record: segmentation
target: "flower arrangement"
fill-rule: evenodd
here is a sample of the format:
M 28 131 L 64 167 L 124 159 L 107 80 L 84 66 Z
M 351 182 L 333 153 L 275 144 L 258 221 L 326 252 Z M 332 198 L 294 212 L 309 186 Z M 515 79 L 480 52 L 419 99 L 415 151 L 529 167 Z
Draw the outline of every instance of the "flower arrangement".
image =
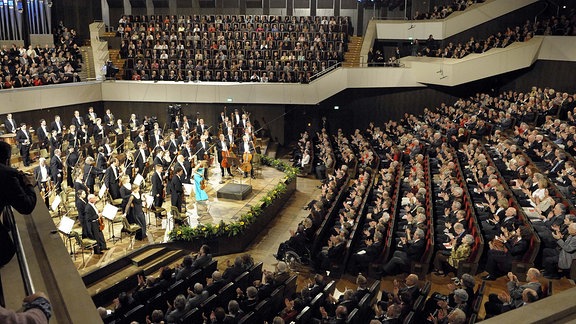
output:
M 261 215 L 264 209 L 270 205 L 283 194 L 287 191 L 287 185 L 295 179 L 299 170 L 282 161 L 261 155 L 261 161 L 263 165 L 267 165 L 275 168 L 285 173 L 285 177 L 272 189 L 263 197 L 260 199 L 259 204 L 251 206 L 250 210 L 239 217 L 237 221 L 229 222 L 220 221 L 218 224 L 201 224 L 196 227 L 182 226 L 170 232 L 169 236 L 172 241 L 191 241 L 195 239 L 225 237 L 231 237 L 239 235 Z

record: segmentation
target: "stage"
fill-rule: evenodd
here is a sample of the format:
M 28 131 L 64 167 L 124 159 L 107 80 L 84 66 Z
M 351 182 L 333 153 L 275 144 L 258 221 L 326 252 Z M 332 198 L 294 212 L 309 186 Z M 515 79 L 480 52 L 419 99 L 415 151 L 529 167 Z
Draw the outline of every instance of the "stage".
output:
M 268 191 L 272 190 L 286 174 L 271 167 L 262 167 L 261 172 L 257 174 L 256 179 L 240 177 L 237 169 L 235 173 L 236 177 L 224 179 L 224 183 L 220 183 L 221 178 L 219 166 L 211 168 L 206 191 L 209 197 L 208 201 L 197 203 L 193 197 L 186 196 L 186 215 L 191 226 L 195 226 L 199 223 L 206 224 L 215 224 L 221 221 L 226 222 L 236 220 L 243 214 L 249 211 L 252 205 L 258 203 L 262 197 L 266 195 Z M 123 256 L 129 251 L 151 243 L 161 243 L 169 240 L 168 235 L 174 224 L 171 213 L 169 211 L 167 217 L 157 220 L 152 212 L 145 213 L 148 224 L 147 230 L 148 238 L 141 241 L 129 242 L 129 238 L 125 233 L 121 233 L 122 223 L 114 223 L 114 237 L 119 238 L 122 234 L 122 241 L 113 242 L 109 240 L 111 236 L 108 226 L 110 222 L 106 222 L 106 227 L 103 232 L 107 241 L 107 245 L 110 250 L 106 251 L 104 255 L 85 255 L 86 266 L 82 266 L 82 258 L 79 253 L 74 261 L 81 274 L 105 265 Z M 235 190 L 243 189 L 244 200 L 240 200 L 218 197 L 218 192 L 222 189 L 227 190 L 231 193 L 236 194 Z M 171 206 L 169 195 L 163 205 L 168 212 Z M 72 230 L 82 231 L 77 220 Z M 57 227 L 60 221 L 60 217 L 52 217 Z M 96 206 L 101 210 L 104 206 L 103 202 L 99 201 Z M 251 191 L 245 189 L 251 187 Z

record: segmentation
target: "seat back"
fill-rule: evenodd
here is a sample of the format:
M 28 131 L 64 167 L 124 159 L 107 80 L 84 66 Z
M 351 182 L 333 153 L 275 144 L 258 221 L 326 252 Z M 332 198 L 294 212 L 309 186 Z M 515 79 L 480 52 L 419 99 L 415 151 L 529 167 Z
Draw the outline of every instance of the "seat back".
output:
M 358 309 L 356 308 L 349 313 L 345 323 L 350 324 L 354 324 L 359 323 L 359 316 Z
M 298 277 L 297 275 L 293 275 L 287 280 L 286 280 L 285 284 L 284 297 L 287 298 L 291 299 L 294 297 L 292 297 L 296 292 L 296 282 Z
M 299 324 L 304 324 L 311 323 L 312 317 L 312 310 L 310 306 L 307 306 L 302 309 L 302 311 L 297 315 L 296 319 L 296 323 Z
M 194 323 L 201 323 L 203 322 L 202 313 L 200 309 L 199 308 L 195 308 L 186 313 L 181 319 L 180 317 L 179 323 L 183 324 Z
M 259 315 L 259 319 L 260 323 L 263 321 L 267 321 L 269 322 L 276 313 L 272 313 L 272 309 L 270 308 L 271 302 L 271 298 L 267 298 L 257 304 L 254 310 L 255 313 Z
M 251 286 L 252 284 L 251 279 L 250 272 L 246 271 L 237 277 L 234 281 L 237 287 L 241 288 L 242 291 L 245 291 L 247 287 Z
M 218 295 L 220 297 L 222 304 L 221 306 L 227 309 L 228 302 L 236 297 L 236 288 L 233 282 L 230 282 L 224 286 L 219 290 Z
M 134 321 L 139 322 L 140 322 L 144 321 L 146 317 L 145 306 L 143 305 L 138 305 L 124 314 L 124 322 L 126 323 L 130 323 Z

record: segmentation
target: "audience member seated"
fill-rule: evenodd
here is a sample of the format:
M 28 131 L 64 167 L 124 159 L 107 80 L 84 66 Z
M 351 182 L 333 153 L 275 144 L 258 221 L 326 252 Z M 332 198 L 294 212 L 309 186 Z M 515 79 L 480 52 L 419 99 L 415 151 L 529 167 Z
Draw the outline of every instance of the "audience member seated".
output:
M 423 253 L 426 247 L 424 232 L 422 229 L 417 229 L 414 234 L 414 238 L 415 239 L 408 241 L 406 237 L 401 237 L 398 247 L 390 261 L 383 266 L 382 271 L 382 276 L 393 275 L 403 272 L 408 272 L 410 268 L 411 260 L 419 260 Z
M 489 243 L 488 257 L 486 262 L 485 271 L 489 273 L 481 279 L 486 280 L 495 280 L 499 277 L 510 271 L 513 263 L 511 262 L 521 260 L 529 246 L 530 233 L 527 227 L 521 227 L 510 232 L 503 226 L 503 234 Z
M 205 290 L 203 285 L 200 283 L 195 283 L 193 287 L 193 290 L 188 289 L 188 297 L 186 303 L 186 312 L 187 312 L 195 308 L 201 306 L 199 305 L 209 297 L 209 293 Z
M 192 267 L 194 270 L 202 268 L 209 264 L 212 260 L 212 256 L 210 253 L 210 247 L 207 245 L 202 245 L 199 251 L 193 258 L 193 262 Z
M 542 263 L 545 269 L 545 273 L 544 276 L 549 279 L 557 279 L 561 278 L 561 273 L 565 272 L 569 272 L 573 260 L 576 259 L 576 223 L 571 223 L 568 227 L 568 234 L 566 238 L 562 234 L 559 227 L 556 227 L 556 231 L 552 234 L 557 243 L 557 248 L 548 248 L 544 249 Z
M 445 251 L 438 251 L 434 259 L 433 263 L 436 270 L 436 274 L 443 275 L 451 272 L 456 274 L 458 267 L 458 262 L 468 259 L 471 252 L 471 246 L 474 242 L 474 238 L 471 234 L 466 234 L 458 246 L 454 238 L 450 244 L 451 250 L 449 250 L 449 254 L 446 254 Z
M 509 280 L 507 284 L 508 291 L 507 293 L 503 292 L 498 295 L 494 294 L 489 294 L 489 299 L 485 304 L 486 316 L 487 318 L 492 317 L 516 308 L 520 307 L 524 304 L 523 295 L 524 290 L 529 289 L 537 293 L 534 297 L 530 292 L 528 298 L 530 300 L 537 300 L 542 295 L 541 284 L 539 281 L 541 273 L 535 268 L 529 268 L 526 274 L 527 284 L 520 285 L 516 276 L 512 273 L 508 273 L 508 278 Z

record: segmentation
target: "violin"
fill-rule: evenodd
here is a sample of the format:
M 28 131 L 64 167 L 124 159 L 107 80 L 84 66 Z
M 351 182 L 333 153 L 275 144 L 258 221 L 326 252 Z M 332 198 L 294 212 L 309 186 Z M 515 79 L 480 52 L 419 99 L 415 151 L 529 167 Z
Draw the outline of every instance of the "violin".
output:
M 104 230 L 105 226 L 104 222 L 104 218 L 101 216 L 98 217 L 99 227 L 100 231 Z
M 205 179 L 202 179 L 200 182 L 200 188 L 201 190 L 205 190 L 206 186 L 206 182 Z

